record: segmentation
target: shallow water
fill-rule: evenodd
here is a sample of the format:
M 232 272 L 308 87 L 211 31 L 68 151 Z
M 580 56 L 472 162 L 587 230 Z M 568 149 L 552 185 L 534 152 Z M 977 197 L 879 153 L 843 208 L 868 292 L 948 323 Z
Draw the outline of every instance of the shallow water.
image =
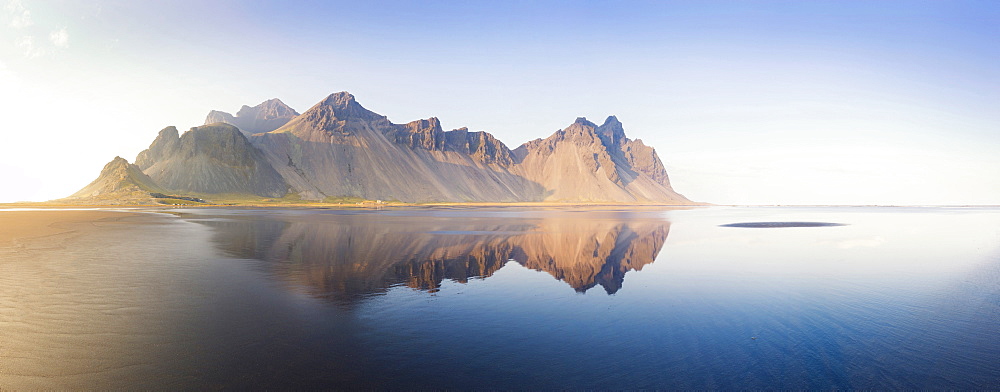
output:
M 0 388 L 140 388 L 147 389 L 208 388 L 531 388 L 610 389 L 659 388 L 708 389 L 788 388 L 967 389 L 1000 388 L 1000 231 L 1000 210 L 981 208 L 709 208 L 686 210 L 460 208 L 369 211 L 197 209 L 173 211 L 175 215 L 105 224 L 94 234 L 64 239 L 64 245 L 20 255 L 21 262 L 0 265 Z M 725 224 L 766 223 L 835 223 L 841 225 L 759 225 L 750 229 Z

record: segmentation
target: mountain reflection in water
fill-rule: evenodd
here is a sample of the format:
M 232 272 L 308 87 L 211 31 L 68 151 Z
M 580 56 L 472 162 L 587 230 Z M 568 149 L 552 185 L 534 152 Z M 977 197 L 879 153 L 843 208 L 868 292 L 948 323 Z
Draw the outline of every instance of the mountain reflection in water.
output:
M 472 278 L 487 278 L 511 260 L 527 268 L 546 272 L 581 293 L 599 285 L 610 295 L 622 289 L 625 274 L 653 262 L 668 236 L 669 221 L 612 212 L 594 213 L 549 211 L 537 217 L 498 214 L 492 217 L 442 217 L 431 214 L 417 218 L 392 212 L 359 214 L 341 211 L 328 211 L 323 213 L 231 215 L 210 217 L 203 215 L 191 220 L 215 228 L 215 244 L 234 257 L 268 261 L 267 269 L 279 279 L 304 289 L 311 295 L 335 301 L 354 301 L 375 294 L 385 293 L 390 287 L 401 285 L 430 292 L 438 292 L 444 279 L 465 283 Z

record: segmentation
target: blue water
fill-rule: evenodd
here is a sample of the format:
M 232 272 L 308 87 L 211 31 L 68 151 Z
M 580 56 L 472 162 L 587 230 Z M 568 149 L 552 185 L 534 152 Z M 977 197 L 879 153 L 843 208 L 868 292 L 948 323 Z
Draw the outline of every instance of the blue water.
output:
M 1000 388 L 1000 211 L 988 209 L 800 208 L 713 208 L 677 211 L 478 209 L 441 210 L 319 211 L 192 212 L 201 217 L 208 215 L 222 220 L 200 222 L 215 229 L 215 244 L 259 272 L 262 281 L 277 282 L 297 306 L 296 321 L 273 324 L 271 334 L 288 339 L 287 352 L 268 359 L 267 370 L 245 368 L 255 385 L 402 388 L 532 388 L 609 389 L 630 388 L 735 389 L 767 387 L 825 389 Z M 740 228 L 724 225 L 743 222 L 824 222 L 837 226 Z M 259 355 L 271 343 L 233 341 L 231 346 L 243 356 Z M 287 329 L 301 334 L 289 339 Z
M 142 310 L 172 320 L 156 346 L 132 345 L 136 350 L 154 348 L 144 360 L 155 365 L 180 349 L 183 363 L 147 376 L 166 388 L 373 389 L 998 389 L 1000 379 L 1000 208 L 733 208 L 715 207 L 685 210 L 475 208 L 354 210 L 189 209 L 174 212 L 193 235 L 172 235 L 193 252 L 184 274 L 171 276 L 185 289 L 161 294 L 171 298 L 172 308 Z

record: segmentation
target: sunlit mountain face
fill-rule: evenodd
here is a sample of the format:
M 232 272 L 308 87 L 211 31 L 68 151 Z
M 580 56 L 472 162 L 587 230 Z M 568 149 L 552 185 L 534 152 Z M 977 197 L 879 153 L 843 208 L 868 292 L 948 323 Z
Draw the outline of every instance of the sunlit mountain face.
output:
M 670 222 L 665 220 L 631 219 L 624 214 L 612 213 L 583 215 L 565 211 L 548 211 L 532 216 L 521 214 L 457 219 L 434 216 L 418 219 L 393 212 L 381 214 L 263 214 L 251 216 L 229 215 L 210 217 L 201 215 L 193 221 L 215 228 L 214 243 L 234 257 L 263 260 L 269 272 L 295 289 L 304 290 L 311 295 L 338 301 L 352 301 L 386 292 L 389 288 L 402 285 L 431 293 L 437 292 L 445 279 L 463 283 L 471 279 L 487 279 L 511 261 L 536 271 L 544 271 L 579 292 L 586 292 L 598 285 L 610 295 L 622 290 L 627 272 L 640 269 L 654 261 L 669 233 Z

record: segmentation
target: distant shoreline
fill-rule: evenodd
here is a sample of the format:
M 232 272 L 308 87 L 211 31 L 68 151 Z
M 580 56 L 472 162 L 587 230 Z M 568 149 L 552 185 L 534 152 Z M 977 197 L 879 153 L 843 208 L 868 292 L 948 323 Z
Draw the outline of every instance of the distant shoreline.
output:
M 675 208 L 710 207 L 715 205 L 705 203 L 685 204 L 619 203 L 594 203 L 576 202 L 572 203 L 546 202 L 478 202 L 473 203 L 449 202 L 412 203 L 394 202 L 381 202 L 366 201 L 355 203 L 290 203 L 284 202 L 238 203 L 170 204 L 82 204 L 55 202 L 28 202 L 0 203 L 0 209 L 27 208 L 148 208 L 237 208 L 243 207 L 266 208 L 382 208 L 405 207 L 668 207 Z
M 367 201 L 355 203 L 296 203 L 278 202 L 244 203 L 166 204 L 81 204 L 54 202 L 26 202 L 0 203 L 0 210 L 26 208 L 49 209 L 98 209 L 119 208 L 123 209 L 140 208 L 320 208 L 328 209 L 333 208 L 355 209 L 360 208 L 409 208 L 442 207 L 540 207 L 548 208 L 565 207 L 571 208 L 588 207 L 670 208 L 681 209 L 705 207 L 788 208 L 824 208 L 847 207 L 859 208 L 864 207 L 895 208 L 1000 208 L 1000 205 L 957 204 L 953 205 L 811 205 L 778 204 L 768 205 L 698 203 L 690 204 L 616 203 L 596 203 L 575 202 L 571 203 L 549 202 L 479 202 L 472 203 L 452 202 L 408 203 L 396 202 L 379 202 Z

